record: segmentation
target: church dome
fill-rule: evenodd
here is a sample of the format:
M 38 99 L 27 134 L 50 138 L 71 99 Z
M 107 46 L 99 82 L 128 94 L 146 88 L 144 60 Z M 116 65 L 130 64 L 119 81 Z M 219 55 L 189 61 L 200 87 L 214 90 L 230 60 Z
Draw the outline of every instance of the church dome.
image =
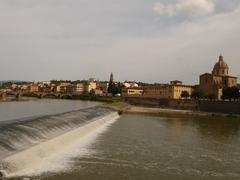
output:
M 219 57 L 219 61 L 215 64 L 214 69 L 224 68 L 228 68 L 228 66 L 226 62 L 224 62 L 223 57 L 221 54 Z
M 213 75 L 222 76 L 227 76 L 228 74 L 229 67 L 228 67 L 227 63 L 224 62 L 224 59 L 222 55 L 220 55 L 219 57 L 219 61 L 215 64 L 212 74 L 213 72 Z

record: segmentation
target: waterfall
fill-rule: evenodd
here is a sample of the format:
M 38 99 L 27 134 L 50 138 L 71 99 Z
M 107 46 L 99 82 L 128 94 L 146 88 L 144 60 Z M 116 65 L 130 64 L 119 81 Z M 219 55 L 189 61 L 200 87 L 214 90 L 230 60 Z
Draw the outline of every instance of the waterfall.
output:
M 8 122 L 2 122 L 0 125 L 0 167 L 1 173 L 8 177 L 15 176 L 22 176 L 30 174 L 40 174 L 46 171 L 56 170 L 58 165 L 50 163 L 64 157 L 64 153 L 68 152 L 68 155 L 75 151 L 78 145 L 79 152 L 83 146 L 91 143 L 98 133 L 103 131 L 108 124 L 115 121 L 119 117 L 118 113 L 107 108 L 95 107 L 60 114 L 38 117 L 12 121 Z

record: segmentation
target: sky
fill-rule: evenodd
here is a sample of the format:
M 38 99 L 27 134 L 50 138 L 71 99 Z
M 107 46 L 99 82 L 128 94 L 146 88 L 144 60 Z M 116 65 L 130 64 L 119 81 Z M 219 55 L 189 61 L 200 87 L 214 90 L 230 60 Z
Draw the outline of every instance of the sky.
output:
M 112 71 L 117 81 L 131 80 L 135 81 L 165 83 L 177 79 L 182 81 L 186 84 L 196 84 L 199 80 L 199 75 L 211 71 L 221 52 L 230 68 L 230 74 L 240 77 L 240 0 L 234 0 L 0 0 L 0 80 L 24 80 L 37 81 L 55 79 L 67 79 L 72 80 L 94 78 L 101 80 L 108 80 Z

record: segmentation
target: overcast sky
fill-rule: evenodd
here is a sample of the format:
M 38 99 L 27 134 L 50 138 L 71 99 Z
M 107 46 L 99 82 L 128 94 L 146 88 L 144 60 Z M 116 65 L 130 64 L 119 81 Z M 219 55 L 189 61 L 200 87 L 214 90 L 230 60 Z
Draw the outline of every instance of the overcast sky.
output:
M 231 75 L 240 76 L 240 0 L 234 0 L 0 0 L 0 80 L 38 80 L 59 79 L 87 79 L 91 77 L 102 80 L 109 79 L 110 72 L 113 72 L 116 80 L 134 80 L 148 82 L 166 82 L 177 79 L 189 84 L 197 83 L 200 74 L 211 71 L 221 52 L 230 67 Z

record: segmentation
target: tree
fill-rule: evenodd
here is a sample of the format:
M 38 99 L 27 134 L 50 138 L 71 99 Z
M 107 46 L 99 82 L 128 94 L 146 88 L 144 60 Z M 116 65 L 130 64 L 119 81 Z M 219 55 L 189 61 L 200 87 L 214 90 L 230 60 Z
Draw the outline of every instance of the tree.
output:
M 208 94 L 207 97 L 208 99 L 212 100 L 216 99 L 216 95 L 214 94 Z
M 114 82 L 113 73 L 111 73 L 108 87 L 108 93 L 113 94 L 111 95 L 121 94 L 122 88 L 122 86 L 120 82 L 118 83 L 116 83 Z
M 113 75 L 113 73 L 111 73 L 109 82 L 108 87 L 108 93 L 112 93 L 113 91 L 113 89 L 115 85 Z
M 199 91 L 194 91 L 191 96 L 192 98 L 197 99 L 202 99 L 206 97 L 207 96 L 203 93 L 205 92 Z
M 182 91 L 181 96 L 181 97 L 186 99 L 190 97 L 189 92 L 187 91 Z
M 123 86 L 119 81 L 118 86 L 118 93 L 121 94 L 122 92 L 122 88 Z
M 236 87 L 229 87 L 224 89 L 223 88 L 223 93 L 222 98 L 223 100 L 227 99 L 231 101 L 232 99 L 235 100 L 240 98 L 240 92 L 238 88 Z
M 119 88 L 115 83 L 112 88 L 111 94 L 112 93 L 114 95 L 121 93 L 120 92 Z

